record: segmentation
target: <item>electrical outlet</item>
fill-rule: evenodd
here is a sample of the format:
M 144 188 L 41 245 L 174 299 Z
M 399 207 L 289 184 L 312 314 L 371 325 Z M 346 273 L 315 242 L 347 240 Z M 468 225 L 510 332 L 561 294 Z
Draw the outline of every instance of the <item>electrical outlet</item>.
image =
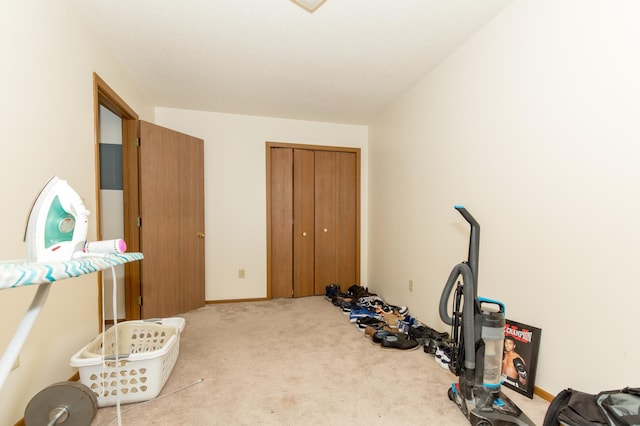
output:
M 238 272 L 238 278 L 240 279 L 244 279 L 245 277 L 245 269 L 239 269 Z
M 412 292 L 413 292 L 414 288 L 414 284 L 413 280 L 409 280 L 409 291 Z

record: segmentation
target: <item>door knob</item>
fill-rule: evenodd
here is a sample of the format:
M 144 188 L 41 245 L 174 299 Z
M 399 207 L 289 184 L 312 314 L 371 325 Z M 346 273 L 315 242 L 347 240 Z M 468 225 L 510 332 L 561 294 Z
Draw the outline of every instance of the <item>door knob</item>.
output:
M 307 236 L 307 232 L 303 232 L 302 234 L 304 238 L 305 237 Z
M 203 238 L 201 239 L 205 238 L 205 233 L 201 232 L 198 232 L 197 235 L 198 238 Z
M 324 227 L 323 232 L 327 233 L 329 231 L 327 230 L 329 229 L 325 228 Z

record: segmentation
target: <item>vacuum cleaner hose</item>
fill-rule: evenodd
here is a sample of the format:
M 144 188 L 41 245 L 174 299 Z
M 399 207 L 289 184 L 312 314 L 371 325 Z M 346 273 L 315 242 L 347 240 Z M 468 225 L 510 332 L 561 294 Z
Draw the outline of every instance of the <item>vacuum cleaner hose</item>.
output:
M 453 325 L 454 321 L 453 317 L 448 312 L 448 301 L 457 279 L 461 275 L 463 280 L 463 293 L 464 299 L 462 319 L 464 325 L 463 330 L 464 335 L 465 357 L 464 366 L 469 369 L 475 369 L 475 337 L 474 332 L 475 314 L 474 310 L 475 298 L 475 291 L 473 283 L 473 277 L 471 269 L 467 263 L 459 263 L 452 270 L 444 288 L 440 299 L 439 312 L 441 320 L 448 325 Z

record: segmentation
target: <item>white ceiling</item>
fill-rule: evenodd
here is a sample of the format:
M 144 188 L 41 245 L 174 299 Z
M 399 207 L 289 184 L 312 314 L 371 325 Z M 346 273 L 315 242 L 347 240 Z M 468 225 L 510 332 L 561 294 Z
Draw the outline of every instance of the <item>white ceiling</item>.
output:
M 449 54 L 508 5 L 513 0 L 327 0 L 313 15 L 288 0 L 71 0 L 80 12 L 122 62 L 151 102 L 157 106 L 340 123 L 367 124 L 436 66 Z

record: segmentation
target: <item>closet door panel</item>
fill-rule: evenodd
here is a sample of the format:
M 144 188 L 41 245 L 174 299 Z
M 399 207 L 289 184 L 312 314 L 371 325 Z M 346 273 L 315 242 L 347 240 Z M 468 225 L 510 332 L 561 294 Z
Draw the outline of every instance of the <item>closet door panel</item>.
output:
M 336 280 L 344 289 L 354 284 L 359 284 L 356 277 L 357 261 L 357 204 L 357 173 L 356 154 L 347 152 L 336 152 L 336 159 L 336 233 L 336 246 L 335 244 L 337 275 Z
M 337 258 L 336 245 L 338 228 L 337 224 L 336 209 L 338 200 L 337 195 L 336 157 L 336 152 L 324 151 L 315 151 L 316 162 L 315 167 L 315 218 L 316 240 L 315 273 L 315 295 L 324 294 L 326 286 L 332 283 L 337 283 Z
M 293 213 L 293 150 L 284 148 L 272 148 L 270 152 L 271 186 L 270 190 L 271 202 L 271 282 L 272 298 L 292 297 L 293 279 L 293 237 L 292 233 Z
M 314 180 L 314 152 L 309 150 L 294 149 L 293 172 L 293 293 L 293 297 L 298 297 L 314 295 L 314 242 L 315 238 L 314 219 Z

